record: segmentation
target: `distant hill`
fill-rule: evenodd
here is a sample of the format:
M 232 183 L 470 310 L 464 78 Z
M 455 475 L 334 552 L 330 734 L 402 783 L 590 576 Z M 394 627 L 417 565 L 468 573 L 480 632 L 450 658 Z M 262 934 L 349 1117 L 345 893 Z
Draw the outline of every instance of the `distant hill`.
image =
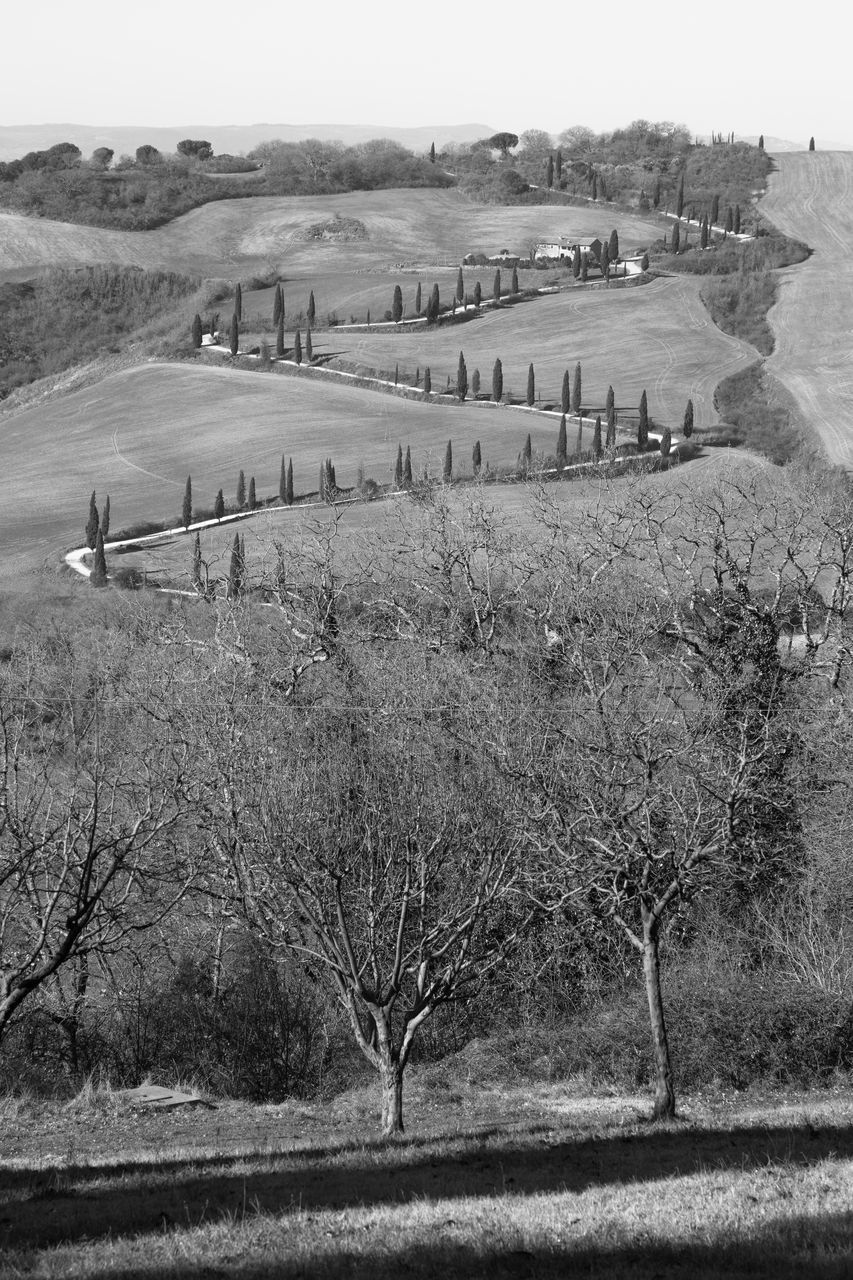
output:
M 0 126 L 0 160 L 12 160 L 34 150 L 43 150 L 59 142 L 73 142 L 88 157 L 96 147 L 111 147 L 117 155 L 133 154 L 139 145 L 150 144 L 165 152 L 174 152 L 178 142 L 186 138 L 204 139 L 210 142 L 217 154 L 238 154 L 250 151 L 261 142 L 276 139 L 295 141 L 312 137 L 328 140 L 338 140 L 351 145 L 377 138 L 393 139 L 415 152 L 426 152 L 433 141 L 438 149 L 450 142 L 464 142 L 490 136 L 496 129 L 486 124 L 437 125 L 402 128 L 389 125 L 351 124 L 301 124 L 266 123 L 218 126 L 199 124 L 172 127 L 88 125 L 60 123 L 34 125 Z

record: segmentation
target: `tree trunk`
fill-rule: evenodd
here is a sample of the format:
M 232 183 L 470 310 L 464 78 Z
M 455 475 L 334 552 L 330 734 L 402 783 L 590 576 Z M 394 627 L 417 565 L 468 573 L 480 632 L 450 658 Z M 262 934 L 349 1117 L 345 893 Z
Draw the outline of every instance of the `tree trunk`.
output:
M 660 980 L 659 953 L 659 922 L 643 907 L 643 967 L 649 1011 L 655 1072 L 655 1093 L 652 1119 L 670 1119 L 675 1117 L 675 1092 L 665 1020 Z
M 382 1102 L 382 1136 L 402 1134 L 404 1130 L 402 1105 L 403 1095 L 403 1069 L 398 1062 L 383 1062 L 380 1071 Z

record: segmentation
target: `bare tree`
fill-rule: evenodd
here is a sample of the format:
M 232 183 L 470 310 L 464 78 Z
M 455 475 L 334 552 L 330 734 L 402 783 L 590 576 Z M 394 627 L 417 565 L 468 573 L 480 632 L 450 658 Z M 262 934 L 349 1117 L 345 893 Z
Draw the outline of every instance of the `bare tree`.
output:
M 168 663 L 155 674 L 139 653 L 129 654 L 118 643 L 88 656 L 85 664 L 72 656 L 60 671 L 45 653 L 17 651 L 5 667 L 0 686 L 0 1038 L 26 1001 L 68 964 L 85 974 L 88 956 L 115 953 L 131 936 L 161 920 L 182 897 L 192 879 L 192 861 L 187 855 L 187 749 L 171 720 L 162 682 Z

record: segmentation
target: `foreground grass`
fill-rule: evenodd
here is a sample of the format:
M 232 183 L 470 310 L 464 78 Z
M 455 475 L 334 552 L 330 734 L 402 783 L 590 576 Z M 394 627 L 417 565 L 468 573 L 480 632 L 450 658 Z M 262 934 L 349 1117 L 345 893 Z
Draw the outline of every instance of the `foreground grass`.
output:
M 682 1121 L 659 1128 L 645 1124 L 641 1099 L 585 1096 L 568 1085 L 442 1087 L 428 1072 L 412 1092 L 412 1135 L 390 1144 L 364 1138 L 371 1099 L 352 1096 L 325 1109 L 295 1106 L 254 1108 L 230 1103 L 193 1121 L 184 1113 L 157 1115 L 81 1114 L 90 1154 L 38 1152 L 30 1119 L 29 1155 L 7 1160 L 0 1170 L 6 1248 L 0 1261 L 4 1275 L 157 1277 L 164 1276 L 558 1276 L 848 1276 L 853 1262 L 853 1095 L 846 1092 L 744 1103 L 692 1101 Z M 100 1129 L 99 1150 L 92 1150 L 92 1128 Z M 48 1115 L 40 1119 L 51 1142 Z

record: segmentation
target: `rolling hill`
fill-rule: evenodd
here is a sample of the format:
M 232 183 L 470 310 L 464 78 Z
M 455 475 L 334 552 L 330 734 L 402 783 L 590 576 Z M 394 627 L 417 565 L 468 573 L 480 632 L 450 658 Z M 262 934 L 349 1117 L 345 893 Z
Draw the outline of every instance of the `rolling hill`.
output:
M 832 462 L 853 469 L 853 368 L 851 364 L 851 334 L 853 327 L 853 255 L 850 244 L 853 233 L 853 152 L 804 152 L 779 154 L 761 209 L 782 232 L 807 242 L 813 250 L 810 260 L 784 270 L 779 301 L 769 314 L 777 343 L 767 368 L 791 391 L 806 418 L 818 433 Z

